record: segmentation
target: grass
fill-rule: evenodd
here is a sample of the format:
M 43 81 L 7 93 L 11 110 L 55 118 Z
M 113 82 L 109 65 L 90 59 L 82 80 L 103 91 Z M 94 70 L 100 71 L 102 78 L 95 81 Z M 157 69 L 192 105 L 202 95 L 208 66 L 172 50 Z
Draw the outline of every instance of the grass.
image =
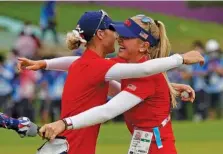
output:
M 86 11 L 91 10 L 97 10 L 102 9 L 106 10 L 113 19 L 116 20 L 122 21 L 127 18 L 134 15 L 143 13 L 150 16 L 155 19 L 157 19 L 164 22 L 167 28 L 167 32 L 169 37 L 171 41 L 173 50 L 179 52 L 185 51 L 190 49 L 191 43 L 195 40 L 201 40 L 204 42 L 209 39 L 213 38 L 217 40 L 221 43 L 223 42 L 223 37 L 218 34 L 223 34 L 223 29 L 222 25 L 214 24 L 216 23 L 201 22 L 193 20 L 187 20 L 183 18 L 174 17 L 156 13 L 151 13 L 135 9 L 120 8 L 114 7 L 104 6 L 96 4 L 83 3 L 65 2 L 57 2 L 57 8 L 58 30 L 61 32 L 66 32 L 75 28 L 77 22 L 79 17 Z M 39 24 L 39 18 L 40 10 L 42 2 L 11 2 L 0 2 L 0 14 L 5 15 L 23 20 L 30 20 L 35 24 Z
M 175 122 L 173 123 L 176 140 L 176 144 L 179 154 L 196 154 L 200 153 L 204 154 L 221 153 L 222 151 L 221 147 L 223 143 L 223 135 L 222 131 L 223 125 L 223 121 L 208 121 L 200 123 L 184 122 Z M 120 154 L 127 153 L 128 147 L 129 147 L 130 135 L 126 128 L 124 124 L 120 123 L 114 124 L 109 123 L 102 126 L 99 139 L 97 147 L 97 154 Z M 0 132 L 1 139 L 0 142 L 0 153 L 5 154 L 21 154 L 26 153 L 28 154 L 35 153 L 35 150 L 44 142 L 40 138 L 36 137 L 37 138 L 32 138 L 20 139 L 14 132 L 6 130 L 1 129 Z

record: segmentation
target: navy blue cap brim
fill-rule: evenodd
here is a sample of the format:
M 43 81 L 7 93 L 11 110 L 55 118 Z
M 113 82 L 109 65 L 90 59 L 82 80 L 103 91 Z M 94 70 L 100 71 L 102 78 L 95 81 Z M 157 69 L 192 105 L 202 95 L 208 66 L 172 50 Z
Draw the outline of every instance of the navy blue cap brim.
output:
M 110 17 L 106 16 L 105 16 L 98 29 L 109 29 L 110 25 L 114 23 Z
M 138 35 L 134 34 L 129 28 L 125 26 L 123 22 L 113 22 L 110 26 L 115 29 L 115 30 L 119 35 L 121 37 L 136 38 L 138 38 Z

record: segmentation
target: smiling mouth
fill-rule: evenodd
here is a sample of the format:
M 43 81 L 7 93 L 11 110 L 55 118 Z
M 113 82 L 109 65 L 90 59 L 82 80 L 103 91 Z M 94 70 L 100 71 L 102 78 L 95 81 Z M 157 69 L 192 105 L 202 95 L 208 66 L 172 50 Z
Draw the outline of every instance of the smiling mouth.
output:
M 119 50 L 120 52 L 126 49 L 125 47 L 121 46 L 120 45 Z

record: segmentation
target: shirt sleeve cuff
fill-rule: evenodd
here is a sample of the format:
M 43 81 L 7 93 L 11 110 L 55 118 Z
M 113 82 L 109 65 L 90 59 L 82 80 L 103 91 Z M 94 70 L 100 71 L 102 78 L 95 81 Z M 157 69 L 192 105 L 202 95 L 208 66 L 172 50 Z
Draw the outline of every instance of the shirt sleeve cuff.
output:
M 171 56 L 177 60 L 177 64 L 180 64 L 178 65 L 183 64 L 183 56 L 179 54 L 173 54 L 175 55 Z

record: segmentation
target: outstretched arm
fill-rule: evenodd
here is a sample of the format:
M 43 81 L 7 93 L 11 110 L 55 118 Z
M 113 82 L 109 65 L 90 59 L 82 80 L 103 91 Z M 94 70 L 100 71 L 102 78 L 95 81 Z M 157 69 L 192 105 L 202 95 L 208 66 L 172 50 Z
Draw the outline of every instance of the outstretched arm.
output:
M 132 78 L 137 78 L 144 77 L 159 73 L 164 72 L 170 69 L 181 66 L 183 63 L 183 58 L 181 55 L 177 54 L 174 55 L 169 57 L 153 59 L 142 63 L 129 63 L 125 64 L 121 63 L 118 63 L 111 67 L 107 72 L 105 76 L 105 80 L 107 81 L 114 80 L 118 80 Z
M 45 60 L 46 64 L 46 68 L 44 69 L 49 70 L 55 70 L 64 71 L 68 71 L 69 68 L 71 64 L 75 61 L 81 57 L 77 56 L 69 56 L 67 57 L 63 57 Z
M 170 69 L 181 66 L 183 64 L 189 64 L 200 63 L 202 66 L 204 63 L 204 57 L 197 51 L 191 51 L 182 55 L 176 54 L 169 57 L 153 59 L 145 62 L 144 63 L 132 64 L 116 64 L 110 68 L 106 74 L 105 79 L 105 80 L 109 81 L 112 80 L 116 80 L 132 78 L 137 78 L 144 77 L 159 73 L 164 72 Z
M 78 56 L 66 56 L 68 57 L 52 58 L 54 59 L 38 60 L 36 61 L 25 58 L 18 58 L 18 62 L 17 67 L 19 71 L 20 71 L 25 68 L 25 69 L 34 70 L 34 71 L 37 70 L 42 69 L 51 70 L 64 71 L 68 71 L 70 65 L 75 61 L 81 57 Z
M 107 81 L 114 80 L 118 80 L 132 78 L 137 78 L 144 77 L 163 72 L 167 71 L 176 67 L 178 67 L 184 64 L 190 65 L 191 64 L 200 63 L 200 65 L 204 65 L 204 57 L 197 51 L 191 51 L 182 55 L 176 54 L 169 57 L 153 59 L 142 63 L 133 64 L 120 64 L 118 63 L 111 67 L 107 72 L 105 76 L 105 80 Z

